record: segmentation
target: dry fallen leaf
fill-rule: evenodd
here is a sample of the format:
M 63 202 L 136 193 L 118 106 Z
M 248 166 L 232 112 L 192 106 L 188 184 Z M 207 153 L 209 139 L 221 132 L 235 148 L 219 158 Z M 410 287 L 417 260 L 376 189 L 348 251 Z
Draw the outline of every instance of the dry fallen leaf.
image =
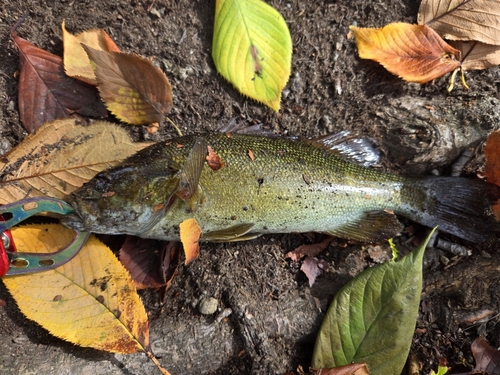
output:
M 422 0 L 419 10 L 417 19 L 419 24 L 429 26 L 445 39 L 454 40 L 476 40 L 487 44 L 500 45 L 500 3 L 497 1 L 485 0 Z
M 112 166 L 148 145 L 147 143 L 134 143 L 126 130 L 115 124 L 99 121 L 87 126 L 78 125 L 78 121 L 71 119 L 63 119 L 44 124 L 35 134 L 27 137 L 15 148 L 0 159 L 0 204 L 5 204 L 29 197 L 40 196 L 47 196 L 62 199 L 89 180 L 96 174 L 106 168 Z
M 255 160 L 255 156 L 252 150 L 249 149 L 248 151 L 248 155 L 252 162 L 253 161 Z
M 442 40 L 440 36 L 430 28 L 424 25 L 414 25 L 403 23 L 392 23 L 380 29 L 349 27 L 354 32 L 360 58 L 371 59 L 380 63 L 390 72 L 410 82 L 425 83 L 442 76 L 460 67 L 458 56 L 459 52 Z
M 304 273 L 308 279 L 311 288 L 316 279 L 322 272 L 324 270 L 328 268 L 328 264 L 325 260 L 321 260 L 308 256 L 306 256 L 303 261 L 300 270 L 304 272 Z
M 496 66 L 500 64 L 500 46 L 487 44 L 476 41 L 451 41 L 449 44 L 461 52 L 461 63 L 463 71 L 472 70 L 481 70 Z
M 42 326 L 54 335 L 77 345 L 119 353 L 133 353 L 139 351 L 145 351 L 149 344 L 149 327 L 147 315 L 133 283 L 128 274 L 111 250 L 92 235 L 77 256 L 67 263 L 56 269 L 38 273 L 18 276 L 4 277 L 3 281 L 14 298 L 22 313 Z M 18 251 L 33 252 L 53 252 L 68 244 L 74 237 L 74 231 L 57 224 L 19 226 L 12 229 Z
M 198 240 L 199 241 L 202 231 L 194 217 L 183 221 L 179 226 L 180 230 L 180 239 L 184 249 L 185 257 L 185 263 L 186 265 L 197 258 L 198 258 L 200 249 Z
M 178 262 L 180 247 L 180 243 L 145 239 L 133 236 L 127 236 L 125 242 L 120 250 L 119 258 L 123 265 L 129 272 L 138 289 L 151 288 L 158 288 L 169 284 L 173 279 Z
M 140 56 L 132 54 L 99 51 L 84 45 L 84 48 L 95 67 L 95 73 L 97 77 L 99 92 L 109 111 L 122 121 L 135 125 L 148 124 L 161 121 L 168 113 L 172 107 L 172 91 L 171 86 L 165 74 L 148 60 Z
M 488 181 L 495 184 L 500 186 L 500 131 L 495 131 L 490 134 L 487 139 L 484 150 L 486 158 L 485 169 L 485 175 Z
M 489 345 L 485 339 L 479 337 L 471 344 L 471 349 L 476 363 L 475 367 L 471 373 L 486 373 L 490 375 L 500 375 L 500 351 L 493 347 Z
M 12 31 L 11 35 L 19 52 L 20 62 L 20 70 L 18 104 L 22 123 L 28 132 L 32 133 L 45 122 L 60 118 L 66 118 L 75 113 L 85 116 L 98 117 L 107 117 L 107 110 L 101 101 L 95 88 L 84 83 L 67 76 L 64 72 L 63 63 L 61 58 L 35 46 Z
M 62 33 L 64 49 L 64 66 L 66 74 L 71 77 L 81 80 L 92 85 L 97 85 L 97 80 L 89 59 L 87 54 L 81 45 L 83 44 L 97 50 L 112 52 L 120 52 L 120 49 L 103 29 L 95 29 L 84 31 L 76 35 L 72 35 L 66 30 L 64 20 L 62 26 Z
M 329 237 L 322 241 L 322 242 L 310 244 L 302 245 L 298 247 L 292 251 L 287 253 L 285 257 L 290 258 L 294 261 L 297 261 L 301 259 L 306 256 L 314 257 L 320 253 L 328 247 L 333 238 L 329 236 Z
M 485 169 L 485 175 L 488 181 L 499 186 L 500 186 L 500 130 L 492 133 L 488 136 L 484 150 L 486 158 Z M 497 221 L 500 221 L 500 202 L 498 202 L 492 206 Z
M 216 171 L 223 167 L 224 166 L 224 162 L 222 160 L 214 151 L 211 146 L 207 146 L 208 151 L 208 155 L 206 156 L 206 160 L 208 165 L 212 170 Z

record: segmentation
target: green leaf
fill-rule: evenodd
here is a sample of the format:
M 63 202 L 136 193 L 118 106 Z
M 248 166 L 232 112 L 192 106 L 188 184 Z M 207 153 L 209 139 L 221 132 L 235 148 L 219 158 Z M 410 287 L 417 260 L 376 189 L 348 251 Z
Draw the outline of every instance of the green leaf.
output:
M 439 365 L 438 367 L 438 371 L 436 374 L 433 369 L 432 371 L 431 369 L 430 375 L 443 375 L 447 374 L 449 369 L 448 368 L 447 366 L 443 366 Z
M 291 70 L 292 40 L 284 18 L 273 8 L 261 0 L 216 0 L 216 7 L 212 54 L 218 72 L 238 89 L 241 93 L 267 105 L 277 112 L 280 107 L 281 92 L 289 78 Z
M 312 368 L 331 368 L 352 363 L 367 363 L 371 375 L 400 374 L 408 355 L 417 317 L 422 286 L 422 261 L 425 248 L 430 236 L 423 244 L 398 262 L 389 262 L 367 269 L 348 283 L 336 294 L 324 319 L 316 341 L 312 363 Z

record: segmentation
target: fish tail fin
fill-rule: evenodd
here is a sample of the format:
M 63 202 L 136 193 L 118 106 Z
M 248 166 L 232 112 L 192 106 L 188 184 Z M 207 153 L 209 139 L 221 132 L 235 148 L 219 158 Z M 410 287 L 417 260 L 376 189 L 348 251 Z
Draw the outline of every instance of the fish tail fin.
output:
M 409 196 L 410 200 L 421 202 L 409 209 L 407 216 L 424 225 L 431 227 L 438 226 L 439 230 L 455 235 L 471 242 L 479 243 L 488 240 L 494 233 L 500 229 L 500 224 L 495 215 L 495 208 L 500 208 L 500 187 L 480 180 L 456 177 L 431 177 L 417 181 L 418 190 L 410 189 L 407 191 L 413 190 L 413 200 Z

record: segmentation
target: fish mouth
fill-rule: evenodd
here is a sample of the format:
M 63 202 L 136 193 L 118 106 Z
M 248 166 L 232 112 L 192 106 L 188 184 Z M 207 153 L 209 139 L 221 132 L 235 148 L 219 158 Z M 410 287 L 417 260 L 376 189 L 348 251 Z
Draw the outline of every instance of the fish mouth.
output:
M 77 197 L 73 193 L 68 202 L 75 210 L 60 219 L 61 224 L 71 229 L 79 231 L 91 231 L 94 225 L 97 220 L 97 216 L 96 216 L 91 213 L 96 211 L 97 203 L 93 201 Z
M 79 231 L 86 231 L 87 229 L 83 220 L 76 212 L 73 212 L 69 214 L 60 219 L 60 223 L 64 226 L 71 229 Z

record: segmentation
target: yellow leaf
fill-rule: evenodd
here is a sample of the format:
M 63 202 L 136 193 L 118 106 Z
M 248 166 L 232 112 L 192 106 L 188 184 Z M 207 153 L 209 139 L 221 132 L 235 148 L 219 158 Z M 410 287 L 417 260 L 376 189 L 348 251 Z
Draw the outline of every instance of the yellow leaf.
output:
M 109 111 L 122 121 L 135 125 L 148 124 L 160 122 L 172 108 L 172 91 L 170 83 L 165 74 L 150 61 L 138 55 L 123 53 L 116 53 L 100 51 L 83 46 L 94 66 L 98 82 L 98 87 L 101 97 Z
M 47 196 L 62 199 L 89 180 L 96 174 L 106 168 L 112 166 L 148 145 L 147 143 L 134 143 L 126 130 L 115 124 L 101 121 L 95 122 L 88 126 L 78 125 L 78 121 L 74 119 L 63 119 L 46 123 L 38 129 L 36 134 L 28 136 L 16 148 L 0 159 L 0 204 L 5 204 L 29 197 L 40 196 Z
M 184 249 L 185 257 L 185 264 L 188 264 L 192 261 L 198 258 L 200 249 L 199 246 L 199 241 L 202 231 L 197 222 L 194 218 L 184 220 L 179 226 L 180 232 L 180 239 Z
M 69 262 L 56 269 L 34 274 L 4 277 L 3 281 L 17 303 L 22 313 L 46 329 L 52 334 L 77 345 L 119 353 L 131 353 L 144 350 L 149 344 L 149 332 L 147 315 L 130 276 L 109 248 L 91 236 L 78 255 Z M 53 252 L 69 243 L 75 235 L 73 231 L 57 224 L 32 225 L 13 228 L 12 232 L 18 251 L 29 252 Z
M 113 52 L 121 52 L 118 47 L 103 29 L 94 29 L 85 31 L 76 35 L 72 35 L 66 30 L 64 20 L 62 26 L 62 31 L 64 50 L 64 66 L 66 74 L 71 77 L 81 80 L 92 85 L 97 85 L 97 80 L 89 59 L 87 54 L 81 45 L 83 44 L 97 50 Z
M 276 9 L 261 0 L 216 0 L 215 21 L 212 48 L 212 56 L 218 72 L 238 89 L 242 93 L 253 99 L 263 103 L 276 111 L 280 109 L 281 92 L 289 78 L 291 69 L 292 41 L 286 22 Z
M 450 46 L 439 37 L 439 35 L 430 28 L 424 25 L 414 25 L 403 23 L 393 23 L 379 29 L 350 27 L 355 36 L 360 58 L 371 59 L 380 63 L 390 72 L 410 82 L 425 83 L 442 76 L 460 67 L 460 62 L 458 61 L 459 51 Z

